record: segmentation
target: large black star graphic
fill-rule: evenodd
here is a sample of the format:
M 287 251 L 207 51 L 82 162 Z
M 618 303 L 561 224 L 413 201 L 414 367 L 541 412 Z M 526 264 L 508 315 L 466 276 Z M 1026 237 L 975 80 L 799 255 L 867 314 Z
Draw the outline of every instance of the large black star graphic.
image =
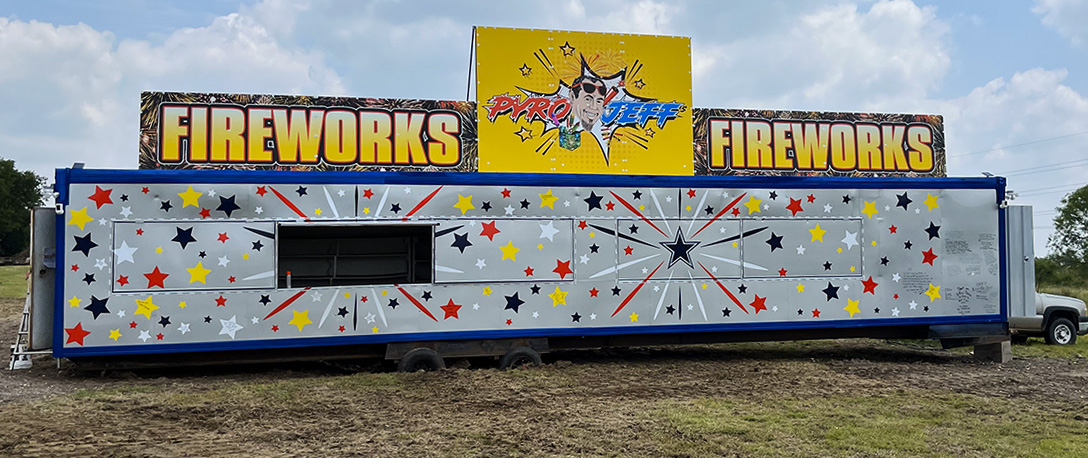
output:
M 307 188 L 300 185 L 296 191 L 300 197 L 306 195 L 307 195 Z
M 344 317 L 348 315 L 349 313 L 347 309 L 347 307 L 339 307 L 338 310 L 337 315 L 340 317 Z
M 192 236 L 193 226 L 187 229 L 183 229 L 179 227 L 176 227 L 176 236 L 170 240 L 177 242 L 181 245 L 182 249 L 185 249 L 189 243 L 198 241 Z
M 901 207 L 905 210 L 908 210 L 908 205 L 913 202 L 908 196 L 906 192 L 901 195 L 897 195 L 897 199 L 898 201 L 896 205 L 897 207 Z
M 633 199 L 638 200 L 642 199 L 641 198 L 642 193 L 638 190 L 637 190 L 632 193 L 633 197 Z
M 587 203 L 588 209 L 587 211 L 591 211 L 594 209 L 603 209 L 601 205 L 602 196 L 597 196 L 592 190 L 590 196 L 583 200 Z
M 589 247 L 591 251 L 591 253 L 598 253 L 598 251 L 600 247 L 594 243 Z
M 160 205 L 160 209 L 167 212 L 172 208 L 172 205 L 169 200 L 164 200 L 166 201 L 162 201 Z
M 531 294 L 539 294 L 540 288 L 539 286 L 534 284 L 530 289 L 531 289 Z
M 773 230 L 770 237 L 766 242 L 770 247 L 771 253 L 777 249 L 782 249 L 783 247 L 782 242 L 783 236 L 776 235 Z
M 390 211 L 391 211 L 396 214 L 398 214 L 401 209 L 399 203 L 392 203 L 391 206 Z
M 94 275 L 95 274 L 87 273 L 82 281 L 86 282 L 89 285 L 94 282 L 96 281 Z
M 270 297 L 269 295 L 261 295 L 259 302 L 263 304 L 261 305 L 267 306 L 267 304 L 271 302 Z
M 517 314 L 519 307 L 525 302 L 519 298 L 519 293 L 515 291 L 515 294 L 511 296 L 504 296 L 507 302 L 504 310 L 512 310 Z
M 263 245 L 259 239 L 258 241 L 256 241 L 252 242 L 252 249 L 260 252 L 263 247 Z
M 528 200 L 524 199 L 520 202 L 520 204 L 522 209 L 528 209 L 530 205 L 530 203 Z
M 168 326 L 171 322 L 168 316 L 162 316 L 161 315 L 160 320 L 158 323 L 159 324 L 164 328 Z
M 220 205 L 215 209 L 218 211 L 223 211 L 227 217 L 230 217 L 233 211 L 240 210 L 240 207 L 235 203 L 236 196 L 232 196 L 228 198 L 219 195 L 220 201 Z
M 929 227 L 925 231 L 929 235 L 929 239 L 938 238 L 940 237 L 939 232 L 940 226 L 935 226 L 931 220 Z
M 89 233 L 82 237 L 74 236 L 75 241 L 75 245 L 72 250 L 73 252 L 78 251 L 89 257 L 89 251 L 99 245 L 91 240 L 91 234 Z
M 388 306 L 393 309 L 397 309 L 396 308 L 399 304 L 398 305 L 398 300 L 395 298 L 391 298 L 389 301 Z
M 839 299 L 838 295 L 839 287 L 834 286 L 829 282 L 827 287 L 821 291 L 824 292 L 826 296 L 827 301 L 830 301 L 832 298 Z
M 451 245 L 451 247 L 455 247 L 459 249 L 462 254 L 466 248 L 473 245 L 468 239 L 468 233 L 460 234 L 454 233 L 455 241 Z
M 89 311 L 93 313 L 93 318 L 96 319 L 102 314 L 106 314 L 111 313 L 106 306 L 109 298 L 99 299 L 92 295 L 91 298 L 91 304 L 84 308 L 84 309 Z
M 685 241 L 681 231 L 678 227 L 675 239 L 671 242 L 658 242 L 663 246 L 670 251 L 671 256 L 668 267 L 671 268 L 676 262 L 681 260 L 689 266 L 693 268 L 693 264 L 690 258 L 690 251 L 701 242 L 697 241 Z
M 825 271 L 831 270 L 833 264 L 828 261 L 824 261 L 826 262 L 823 265 Z

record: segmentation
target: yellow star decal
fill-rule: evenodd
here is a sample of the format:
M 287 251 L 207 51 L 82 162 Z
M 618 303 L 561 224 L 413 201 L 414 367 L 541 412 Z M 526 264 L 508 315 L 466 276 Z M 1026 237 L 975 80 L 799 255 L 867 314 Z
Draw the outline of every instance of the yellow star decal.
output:
M 70 307 L 79 307 L 81 301 L 78 297 L 74 296 L 66 302 L 70 303 Z
M 875 207 L 875 201 L 871 202 L 865 201 L 864 206 L 862 213 L 866 214 L 870 220 L 876 213 L 877 215 L 878 211 Z
M 827 231 L 821 228 L 819 224 L 816 224 L 815 228 L 809 230 L 812 237 L 810 241 L 817 241 L 824 242 L 823 237 Z
M 543 249 L 543 245 L 542 244 L 538 244 L 538 250 L 542 250 Z
M 928 296 L 932 302 L 936 299 L 941 298 L 940 291 L 940 286 L 936 286 L 930 283 L 928 289 L 924 294 Z
M 370 211 L 369 207 L 365 207 L 363 211 L 365 213 L 363 214 L 369 215 Z
M 181 308 L 184 309 L 187 305 L 188 304 L 184 301 L 180 301 L 178 305 L 180 309 Z
M 939 208 L 937 201 L 937 197 L 931 194 L 927 194 L 927 198 L 922 202 L 928 207 L 928 211 L 932 211 L 935 208 Z
M 860 313 L 859 305 L 860 301 L 848 299 L 848 306 L 843 309 L 850 314 L 850 317 L 853 317 L 856 313 Z
M 637 322 L 639 317 L 640 316 L 636 313 L 632 313 L 629 317 L 631 322 Z
M 157 254 L 161 254 L 163 250 L 161 247 L 157 247 L 155 250 L 155 251 Z
M 122 335 L 119 329 L 115 329 L 110 331 L 110 333 L 109 338 L 115 340 L 113 341 L 118 341 L 118 340 Z
M 308 318 L 308 309 L 301 312 L 297 311 L 293 311 L 293 318 L 287 324 L 296 325 L 300 331 L 302 331 L 305 325 L 314 323 Z
M 507 245 L 500 247 L 500 249 L 503 253 L 502 258 L 503 260 L 508 259 L 516 261 L 516 255 L 520 248 L 514 247 L 511 240 Z
M 796 288 L 798 292 L 804 292 L 805 288 L 806 287 L 802 284 L 798 284 Z
M 849 270 L 851 271 L 849 272 L 854 272 L 856 270 L 855 266 L 851 266 Z
M 467 196 L 463 196 L 460 194 L 458 194 L 458 202 L 453 206 L 461 211 L 464 216 L 468 210 L 475 208 L 471 201 L 473 196 L 471 195 Z
M 190 273 L 190 277 L 189 284 L 199 281 L 203 284 L 206 284 L 206 276 L 213 271 L 202 266 L 202 262 L 198 262 L 195 267 L 186 269 Z
M 878 241 L 874 240 L 870 242 L 872 246 L 877 246 L 877 242 Z
M 85 224 L 89 222 L 93 221 L 93 219 L 87 215 L 87 209 L 85 206 L 83 209 L 70 211 L 71 217 L 66 225 L 74 225 L 78 226 L 80 230 L 84 230 Z
M 183 208 L 191 206 L 199 207 L 199 199 L 204 193 L 194 191 L 192 187 L 193 186 L 189 186 L 186 192 L 176 194 L 183 199 Z
M 490 287 L 484 287 L 482 293 L 486 296 L 490 296 L 493 291 Z
M 534 137 L 531 130 L 526 128 L 527 127 L 522 126 L 518 132 L 514 133 L 519 136 L 523 142 Z
M 561 304 L 566 305 L 565 298 L 568 293 L 563 291 L 558 287 L 556 287 L 554 292 L 548 296 L 553 300 L 553 307 Z
M 243 257 L 242 255 L 243 260 L 248 260 L 249 258 L 249 254 L 247 253 L 243 253 Z
M 547 207 L 554 209 L 554 204 L 558 198 L 553 195 L 550 189 L 544 194 L 538 194 L 542 201 L 540 207 L 542 208 L 546 206 Z
M 321 216 L 322 212 L 321 208 L 316 208 L 314 211 L 315 215 Z
M 754 198 L 754 196 L 750 196 L 749 200 L 743 205 L 747 207 L 749 215 L 759 212 L 761 213 L 761 209 L 760 206 L 762 202 L 761 200 Z
M 685 212 L 686 211 L 691 211 L 692 208 L 689 204 L 688 206 L 687 204 Z
M 377 327 L 373 327 L 372 329 L 372 333 L 377 333 L 379 332 L 379 328 Z
M 345 292 L 344 295 L 345 298 L 349 298 L 351 297 L 351 293 Z
M 160 309 L 152 301 L 152 296 L 149 295 L 145 300 L 136 299 L 135 301 L 137 305 L 137 309 L 133 314 L 140 315 L 144 315 L 147 319 L 151 320 L 151 312 Z

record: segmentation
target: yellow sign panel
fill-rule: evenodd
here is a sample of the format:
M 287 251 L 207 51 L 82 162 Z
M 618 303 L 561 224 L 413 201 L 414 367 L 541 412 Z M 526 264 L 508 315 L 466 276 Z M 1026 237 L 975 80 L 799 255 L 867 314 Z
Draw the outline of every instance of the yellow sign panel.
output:
M 476 33 L 479 166 L 480 172 L 519 172 L 693 175 L 690 38 L 495 28 L 478 28 Z

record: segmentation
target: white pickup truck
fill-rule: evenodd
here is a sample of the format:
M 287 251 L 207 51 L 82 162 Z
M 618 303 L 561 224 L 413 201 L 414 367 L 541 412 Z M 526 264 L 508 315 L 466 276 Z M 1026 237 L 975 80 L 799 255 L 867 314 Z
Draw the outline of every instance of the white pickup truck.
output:
M 1077 336 L 1088 333 L 1088 315 L 1084 301 L 1075 298 L 1043 293 L 1035 293 L 1035 315 L 1010 317 L 1009 324 L 1013 342 L 1022 344 L 1028 337 L 1037 336 L 1043 336 L 1048 344 L 1059 345 L 1072 345 L 1076 342 Z

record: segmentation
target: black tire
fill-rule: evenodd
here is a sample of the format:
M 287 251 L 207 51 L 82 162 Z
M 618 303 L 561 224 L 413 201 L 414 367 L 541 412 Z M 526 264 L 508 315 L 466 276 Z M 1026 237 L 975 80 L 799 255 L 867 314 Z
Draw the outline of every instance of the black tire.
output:
M 416 348 L 405 354 L 398 364 L 397 372 L 413 372 L 424 371 L 428 372 L 447 368 L 443 359 L 435 350 L 427 348 Z
M 516 347 L 507 352 L 500 361 L 499 367 L 502 371 L 525 366 L 538 366 L 542 364 L 541 355 L 533 349 L 526 347 Z
M 1047 343 L 1053 345 L 1071 345 L 1075 344 L 1077 336 L 1076 329 L 1071 321 L 1065 318 L 1053 318 L 1048 325 L 1045 337 Z
M 1022 345 L 1027 343 L 1028 336 L 1024 335 L 1017 335 L 1015 334 L 1011 336 L 1011 343 L 1013 344 Z

